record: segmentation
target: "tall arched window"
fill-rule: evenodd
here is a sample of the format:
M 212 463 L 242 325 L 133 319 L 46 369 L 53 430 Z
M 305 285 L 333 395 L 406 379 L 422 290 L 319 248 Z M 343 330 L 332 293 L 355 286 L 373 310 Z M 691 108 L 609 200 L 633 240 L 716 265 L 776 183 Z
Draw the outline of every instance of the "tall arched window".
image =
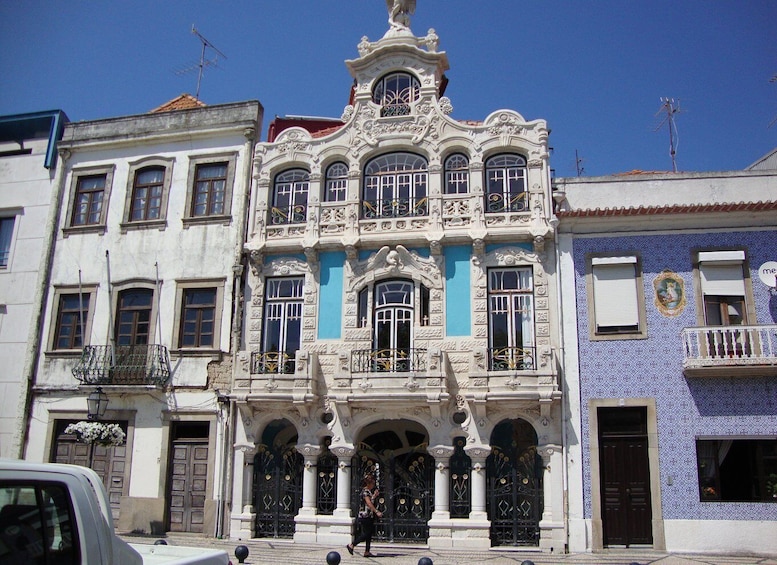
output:
M 420 92 L 420 83 L 416 77 L 406 72 L 395 72 L 384 76 L 376 82 L 373 88 L 373 102 L 381 107 L 381 116 L 395 116 L 408 115 L 411 110 L 411 104 L 417 100 Z
M 527 210 L 526 175 L 526 160 L 521 156 L 513 154 L 503 154 L 489 158 L 486 162 L 485 168 L 486 180 L 486 212 L 519 212 Z
M 426 216 L 428 212 L 428 169 L 426 160 L 421 156 L 409 153 L 392 153 L 374 159 L 367 164 L 364 175 L 362 214 L 364 218 L 389 217 Z
M 445 174 L 445 194 L 465 194 L 469 192 L 469 161 L 465 155 L 456 153 L 446 158 L 444 166 Z
M 293 169 L 282 172 L 276 176 L 273 191 L 273 199 L 270 217 L 270 224 L 287 224 L 304 223 L 306 219 L 306 211 L 310 176 L 307 171 L 300 169 Z
M 338 202 L 346 200 L 347 192 L 347 184 L 348 168 L 346 164 L 341 162 L 337 162 L 328 167 L 326 173 L 326 182 L 324 200 L 328 202 Z

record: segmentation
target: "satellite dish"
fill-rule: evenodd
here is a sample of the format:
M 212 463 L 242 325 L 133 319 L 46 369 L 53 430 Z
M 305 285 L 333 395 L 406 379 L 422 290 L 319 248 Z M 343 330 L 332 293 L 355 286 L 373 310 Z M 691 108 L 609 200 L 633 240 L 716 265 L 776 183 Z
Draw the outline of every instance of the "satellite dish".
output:
M 764 263 L 760 266 L 758 271 L 760 280 L 766 285 L 770 287 L 777 287 L 777 262 L 773 261 L 769 261 Z

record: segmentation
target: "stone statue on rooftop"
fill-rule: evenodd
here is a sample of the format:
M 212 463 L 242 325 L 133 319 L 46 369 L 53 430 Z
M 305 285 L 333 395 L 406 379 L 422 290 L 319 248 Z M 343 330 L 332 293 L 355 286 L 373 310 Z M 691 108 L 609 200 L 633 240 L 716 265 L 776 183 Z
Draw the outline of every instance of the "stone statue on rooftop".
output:
M 386 0 L 389 13 L 389 19 L 388 21 L 392 30 L 409 30 L 410 22 L 409 15 L 414 13 L 416 5 L 416 0 Z

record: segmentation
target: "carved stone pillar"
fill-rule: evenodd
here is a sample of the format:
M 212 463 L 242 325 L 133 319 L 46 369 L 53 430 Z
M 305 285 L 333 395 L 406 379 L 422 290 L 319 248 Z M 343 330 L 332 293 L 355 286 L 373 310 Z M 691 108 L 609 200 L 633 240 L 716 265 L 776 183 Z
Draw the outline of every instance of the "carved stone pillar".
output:
M 355 452 L 353 448 L 342 446 L 334 447 L 330 445 L 330 451 L 338 457 L 337 480 L 337 501 L 336 508 L 334 512 L 335 516 L 345 516 L 350 517 L 351 493 L 351 459 Z
M 543 512 L 540 522 L 540 549 L 546 549 L 559 546 L 560 540 L 563 540 L 564 521 L 563 516 L 562 501 L 558 494 L 563 487 L 561 479 L 561 464 L 562 466 L 561 446 L 556 444 L 545 444 L 537 446 L 537 452 L 542 457 L 543 471 Z
M 317 505 L 317 495 L 316 491 L 317 483 L 317 477 L 316 473 L 317 465 L 317 460 L 320 453 L 320 446 L 309 444 L 297 445 L 297 450 L 302 454 L 304 459 L 303 478 L 303 488 L 302 507 L 299 513 L 311 514 L 315 514 Z
M 254 532 L 255 515 L 252 500 L 253 460 L 256 450 L 255 444 L 242 443 L 234 445 L 234 475 L 232 500 L 233 506 L 231 515 L 230 534 L 231 538 L 240 540 L 253 538 Z
M 470 519 L 487 520 L 486 503 L 487 492 L 486 483 L 486 459 L 490 453 L 490 449 L 484 446 L 466 447 L 465 452 L 470 456 L 472 463 L 471 485 L 472 491 L 472 505 L 470 515 Z
M 428 452 L 435 458 L 435 483 L 434 510 L 432 515 L 432 519 L 446 519 L 450 518 L 449 501 L 450 477 L 449 461 L 454 451 L 453 447 L 443 446 L 438 445 L 433 447 L 428 448 Z

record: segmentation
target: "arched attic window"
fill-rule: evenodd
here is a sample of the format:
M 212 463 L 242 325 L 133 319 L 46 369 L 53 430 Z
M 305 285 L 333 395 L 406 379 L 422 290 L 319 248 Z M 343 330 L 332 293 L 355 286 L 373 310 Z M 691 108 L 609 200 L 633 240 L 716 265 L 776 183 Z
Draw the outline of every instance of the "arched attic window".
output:
M 365 166 L 362 206 L 362 214 L 364 218 L 426 216 L 428 212 L 428 166 L 425 158 L 411 153 L 391 153 L 374 159 Z
M 299 169 L 292 169 L 280 173 L 276 176 L 273 188 L 273 201 L 270 213 L 270 223 L 274 225 L 304 223 L 306 219 L 306 213 L 310 176 L 307 170 Z
M 447 157 L 444 164 L 445 178 L 445 194 L 465 194 L 469 192 L 469 162 L 466 156 L 460 153 L 456 153 Z
M 420 83 L 416 77 L 406 72 L 395 72 L 386 75 L 376 82 L 372 92 L 373 96 L 372 101 L 381 107 L 381 117 L 409 115 L 411 110 L 411 104 L 418 99 L 420 91 Z
M 324 201 L 329 202 L 341 202 L 346 200 L 347 193 L 348 167 L 344 162 L 336 162 L 328 167 L 326 171 L 326 179 Z

